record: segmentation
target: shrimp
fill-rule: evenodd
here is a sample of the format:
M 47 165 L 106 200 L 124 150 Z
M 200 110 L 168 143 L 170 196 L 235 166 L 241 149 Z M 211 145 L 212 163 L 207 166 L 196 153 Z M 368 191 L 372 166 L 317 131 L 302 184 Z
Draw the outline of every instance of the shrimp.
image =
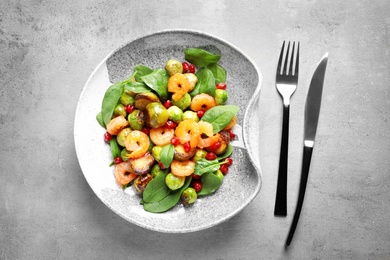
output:
M 209 123 L 204 121 L 199 121 L 198 124 L 200 129 L 200 133 L 198 145 L 197 145 L 199 148 L 203 148 L 211 146 L 219 140 L 219 133 L 215 133 L 217 134 L 213 135 L 213 128 L 212 124 Z M 203 138 L 203 135 L 208 136 L 205 138 Z
M 193 98 L 190 105 L 191 110 L 196 111 L 202 110 L 206 111 L 211 108 L 215 106 L 216 106 L 216 102 L 214 98 L 211 96 L 205 93 L 201 93 L 193 97 Z
M 180 100 L 189 90 L 191 87 L 190 83 L 188 80 L 187 76 L 184 75 L 180 73 L 176 73 L 169 78 L 168 83 L 168 91 L 174 93 L 171 98 L 176 101 Z
M 180 176 L 190 176 L 194 171 L 195 166 L 195 162 L 188 160 L 183 161 L 173 160 L 171 163 L 171 172 L 173 175 Z
M 175 134 L 179 139 L 180 143 L 183 144 L 189 141 L 190 141 L 190 145 L 193 149 L 194 148 L 198 145 L 200 134 L 200 129 L 198 123 L 192 120 L 187 119 L 180 122 L 175 130 Z
M 120 131 L 129 125 L 128 120 L 127 122 L 126 118 L 122 115 L 119 116 L 114 118 L 108 123 L 106 128 L 108 133 L 109 133 L 112 135 L 118 135 Z
M 130 132 L 125 142 L 126 149 L 132 152 L 125 157 L 130 158 L 138 158 L 142 156 L 148 151 L 150 144 L 150 142 L 147 134 L 143 133 L 144 132 L 137 130 L 133 130 L 135 131 Z
M 156 128 L 152 128 L 150 131 L 150 137 L 153 143 L 159 146 L 163 146 L 170 143 L 171 140 L 174 136 L 174 129 L 171 129 L 166 126 L 162 126 L 164 127 Z
M 118 164 L 115 166 L 114 175 L 116 180 L 118 184 L 123 185 L 125 185 L 129 183 L 139 175 L 136 175 L 130 165 L 130 161 L 129 160 Z

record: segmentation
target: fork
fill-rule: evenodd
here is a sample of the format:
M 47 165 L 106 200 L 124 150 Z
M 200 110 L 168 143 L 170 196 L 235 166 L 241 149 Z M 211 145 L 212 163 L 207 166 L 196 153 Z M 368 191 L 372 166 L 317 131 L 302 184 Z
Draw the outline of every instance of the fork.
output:
M 290 100 L 297 87 L 298 80 L 299 60 L 299 41 L 297 47 L 294 70 L 293 74 L 295 41 L 292 45 L 291 57 L 289 56 L 290 42 L 288 43 L 283 68 L 282 67 L 285 46 L 285 42 L 284 40 L 280 53 L 276 75 L 276 87 L 283 100 L 283 118 L 282 135 L 280 155 L 277 188 L 274 215 L 279 216 L 287 216 L 287 188 L 288 154 L 289 123 L 290 104 Z M 289 66 L 288 65 L 288 60 L 290 60 Z M 287 74 L 287 66 L 289 69 Z

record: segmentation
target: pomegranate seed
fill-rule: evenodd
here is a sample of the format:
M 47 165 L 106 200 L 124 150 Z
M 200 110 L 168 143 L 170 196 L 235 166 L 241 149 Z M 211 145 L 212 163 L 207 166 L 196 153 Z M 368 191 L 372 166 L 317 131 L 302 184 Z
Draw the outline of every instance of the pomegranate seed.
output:
M 233 159 L 229 157 L 227 158 L 226 158 L 225 162 L 226 160 L 226 165 L 230 166 L 231 165 L 233 164 Z
M 189 140 L 187 143 L 186 141 L 183 145 L 184 149 L 186 152 L 190 152 L 191 150 L 191 146 Z
M 224 83 L 217 83 L 216 86 L 217 89 L 220 89 L 225 90 L 226 88 L 226 84 Z
M 161 170 L 165 170 L 165 168 L 162 162 L 160 162 L 162 161 L 158 162 L 158 164 Z
M 185 73 L 189 72 L 189 64 L 187 62 L 183 62 L 182 65 L 183 69 L 183 73 Z
M 177 146 L 180 142 L 179 138 L 175 136 L 173 137 L 172 138 L 170 142 L 175 146 Z
M 197 111 L 197 116 L 200 118 L 202 118 L 205 113 L 205 111 L 204 110 L 201 110 Z
M 195 66 L 192 64 L 190 64 L 188 68 L 188 72 L 193 73 L 194 75 L 196 68 L 195 70 Z
M 229 169 L 228 170 L 228 165 L 226 164 L 222 164 L 220 167 L 220 171 L 224 174 L 222 175 L 226 175 L 227 174 Z
M 217 142 L 211 145 L 210 148 L 213 150 L 218 150 L 221 146 L 222 145 L 220 141 L 217 141 Z
M 168 100 L 164 102 L 163 106 L 167 109 L 172 106 L 172 101 L 170 100 Z
M 110 133 L 106 132 L 105 131 L 104 137 L 104 141 L 107 142 L 108 142 L 112 139 L 112 135 Z
M 125 108 L 125 109 L 128 114 L 132 113 L 135 109 L 134 105 L 128 104 L 130 105 L 126 105 Z
M 231 131 L 233 130 L 228 130 L 228 131 L 230 138 L 231 139 L 235 139 L 236 135 Z
M 201 176 L 194 173 L 192 175 L 193 180 L 198 180 L 202 177 Z
M 197 193 L 201 191 L 202 189 L 202 183 L 199 181 L 197 180 L 192 183 L 192 187 L 194 188 Z
M 149 135 L 149 133 L 150 129 L 148 127 L 144 127 L 141 131 L 146 134 Z
M 218 157 L 217 156 L 215 153 L 211 152 L 210 152 L 206 154 L 205 158 L 208 160 L 214 160 Z
M 114 163 L 116 164 L 120 164 L 119 163 L 123 162 L 122 158 L 120 157 L 115 157 L 114 159 Z
M 166 126 L 170 129 L 175 129 L 177 125 L 174 121 L 168 120 L 166 124 Z

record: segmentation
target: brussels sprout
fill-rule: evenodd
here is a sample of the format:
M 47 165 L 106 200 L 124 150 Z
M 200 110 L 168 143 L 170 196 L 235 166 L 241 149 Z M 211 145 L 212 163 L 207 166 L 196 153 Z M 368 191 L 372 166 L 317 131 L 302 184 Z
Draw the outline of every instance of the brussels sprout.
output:
M 196 162 L 204 158 L 205 158 L 205 157 L 207 153 L 208 152 L 202 149 L 197 148 L 195 154 L 193 158 L 193 161 Z
M 117 138 L 117 141 L 120 146 L 125 147 L 125 142 L 128 135 L 132 130 L 132 129 L 128 127 L 123 129 L 119 132 L 119 133 L 116 138 Z
M 153 156 L 155 160 L 160 161 L 160 155 L 163 147 L 161 146 L 154 146 L 152 149 L 152 156 Z
M 152 167 L 151 172 L 151 174 L 153 178 L 155 178 L 160 175 L 163 174 L 168 174 L 168 169 L 162 170 L 158 164 L 156 164 Z
M 190 151 L 186 152 L 183 145 L 181 144 L 179 144 L 175 146 L 174 151 L 174 159 L 177 160 L 182 161 L 189 160 L 190 158 L 194 156 L 196 150 L 195 148 L 191 148 Z
M 128 153 L 125 147 L 123 150 L 122 148 L 120 155 L 122 159 L 122 161 L 126 161 L 130 159 L 127 157 L 127 153 Z
M 146 106 L 151 103 L 154 102 L 160 102 L 160 100 L 158 96 L 155 93 L 151 92 L 144 92 L 146 93 L 141 93 L 136 95 L 134 103 L 135 108 L 142 110 L 145 110 Z
M 228 98 L 228 92 L 225 90 L 220 89 L 216 89 L 215 98 L 216 103 L 217 105 L 221 105 L 225 104 Z
M 168 108 L 168 111 L 169 119 L 177 123 L 181 121 L 182 121 L 183 112 L 179 107 L 175 106 L 172 106 Z
M 151 102 L 153 103 L 149 103 L 146 107 L 145 114 L 146 112 L 146 123 L 149 127 L 154 128 L 158 128 L 164 126 L 168 120 L 169 115 L 167 110 L 161 103 L 157 102 Z
M 142 110 L 136 109 L 130 115 L 129 113 L 128 119 L 130 126 L 133 130 L 142 130 L 144 126 L 145 118 L 145 116 Z
M 176 190 L 180 188 L 184 185 L 186 177 L 184 176 L 177 176 L 169 172 L 165 178 L 166 185 L 172 190 Z
M 114 110 L 114 115 L 123 115 L 125 118 L 127 115 L 127 113 L 124 105 L 120 103 L 118 104 L 117 104 Z
M 181 62 L 176 60 L 175 60 L 171 59 L 173 60 L 168 60 L 165 66 L 165 70 L 168 72 L 169 76 L 171 76 L 177 73 L 182 73 L 183 71 L 183 67 Z
M 181 200 L 184 205 L 188 205 L 194 203 L 197 199 L 197 194 L 194 188 L 190 187 L 189 187 L 183 191 L 181 195 Z
M 138 175 L 142 175 L 150 172 L 151 169 L 155 162 L 154 158 L 153 157 L 150 153 L 144 153 L 146 154 L 138 158 L 131 159 L 130 162 L 130 166 L 134 173 Z
M 224 178 L 224 176 L 221 170 L 218 169 L 215 173 L 214 171 L 214 175 L 215 175 L 221 180 L 225 179 Z
M 188 110 L 184 112 L 182 118 L 183 121 L 187 119 L 192 120 L 196 122 L 199 122 L 199 117 L 198 117 L 196 112 Z
M 196 75 L 192 73 L 185 73 L 184 75 L 186 76 L 189 83 L 190 83 L 190 87 L 188 92 L 190 92 L 195 88 L 196 84 L 198 81 L 198 79 Z
M 134 183 L 133 183 L 137 191 L 141 193 L 144 191 L 148 183 L 153 179 L 151 175 L 149 174 L 143 174 L 145 175 L 140 175 L 136 178 L 134 179 Z
M 184 110 L 190 106 L 191 102 L 191 97 L 189 93 L 185 93 L 183 97 L 177 101 L 173 100 L 172 99 L 172 104 L 175 106 L 179 107 L 180 109 L 184 111 Z
M 129 105 L 133 105 L 134 103 L 134 97 L 124 92 L 120 97 L 120 101 L 124 106 Z

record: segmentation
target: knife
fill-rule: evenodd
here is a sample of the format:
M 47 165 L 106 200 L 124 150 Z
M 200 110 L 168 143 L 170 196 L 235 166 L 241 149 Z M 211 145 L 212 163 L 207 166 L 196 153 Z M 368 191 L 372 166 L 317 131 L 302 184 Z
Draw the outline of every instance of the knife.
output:
M 301 177 L 297 204 L 291 227 L 286 242 L 286 246 L 289 246 L 292 240 L 298 221 L 302 207 L 307 183 L 311 159 L 315 138 L 319 116 L 321 103 L 322 92 L 325 74 L 328 58 L 328 53 L 326 53 L 319 63 L 313 75 L 306 100 L 305 110 L 304 131 L 304 137 L 303 156 Z

